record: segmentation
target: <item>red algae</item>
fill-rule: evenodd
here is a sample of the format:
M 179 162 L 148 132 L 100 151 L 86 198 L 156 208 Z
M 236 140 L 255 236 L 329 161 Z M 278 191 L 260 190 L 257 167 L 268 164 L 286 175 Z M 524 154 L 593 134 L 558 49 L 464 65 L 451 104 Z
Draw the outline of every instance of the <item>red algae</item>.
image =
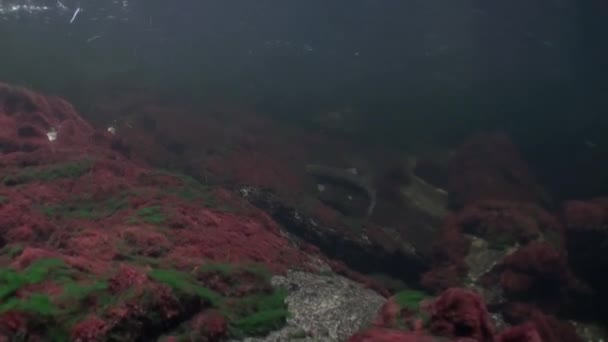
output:
M 561 251 L 551 244 L 546 242 L 533 242 L 519 249 L 499 262 L 494 271 L 499 274 L 498 281 L 507 299 L 518 301 L 524 300 L 533 303 L 549 312 L 567 309 L 566 305 L 571 295 L 575 293 L 582 294 L 587 290 L 577 280 L 569 267 L 565 253 Z
M 70 334 L 73 341 L 83 342 L 94 341 L 98 341 L 106 336 L 107 331 L 108 327 L 106 321 L 98 317 L 94 316 L 90 316 L 75 325 L 72 329 Z
M 433 268 L 422 276 L 421 283 L 425 288 L 436 293 L 451 287 L 456 287 L 460 285 L 467 269 L 464 259 L 468 252 L 470 246 L 470 242 L 462 233 L 459 227 L 455 215 L 447 217 L 436 241 L 433 245 L 433 253 L 432 258 Z
M 569 342 L 579 342 L 583 340 L 577 334 L 573 326 L 569 322 L 560 320 L 553 316 L 544 313 L 533 306 L 529 305 L 516 303 L 509 305 L 505 313 L 505 317 L 510 321 L 518 325 L 504 331 L 498 338 L 510 338 L 514 341 L 529 341 L 525 338 L 532 338 L 532 342 L 538 336 L 544 341 Z
M 510 328 L 500 334 L 497 338 L 497 342 L 544 342 L 534 325 L 530 323 L 527 323 Z
M 186 280 L 190 271 L 201 265 L 219 262 L 242 264 L 260 264 L 271 272 L 283 272 L 290 268 L 306 267 L 309 255 L 286 239 L 275 222 L 242 199 L 214 189 L 210 191 L 197 181 L 181 175 L 154 171 L 142 162 L 131 158 L 127 147 L 111 134 L 99 132 L 78 116 L 73 107 L 61 99 L 43 96 L 27 90 L 0 85 L 0 134 L 3 195 L 5 199 L 0 208 L 0 231 L 3 243 L 12 246 L 9 265 L 28 282 L 37 282 L 26 293 L 39 296 L 38 312 L 24 314 L 2 312 L 0 336 L 11 338 L 25 328 L 33 339 L 61 326 L 74 341 L 95 341 L 117 334 L 128 340 L 154 338 L 197 316 L 194 325 L 200 330 L 197 337 L 215 339 L 226 336 L 230 322 L 207 311 L 214 296 L 205 289 L 204 280 Z M 79 304 L 72 307 L 81 318 L 71 323 L 62 320 L 61 315 L 53 315 L 43 325 L 36 321 L 40 312 L 57 312 L 65 307 L 64 300 Z M 38 261 L 53 258 L 64 262 L 57 270 L 42 268 L 29 275 L 28 269 Z M 152 270 L 184 275 L 164 284 L 149 277 Z M 242 284 L 240 292 L 268 291 L 269 284 L 245 290 L 250 281 L 238 277 L 233 280 Z M 10 297 L 17 304 L 28 297 Z M 68 272 L 61 276 L 52 272 Z M 69 293 L 80 297 L 67 298 Z M 201 300 L 204 293 L 210 297 Z
M 448 181 L 448 189 L 452 205 L 459 208 L 481 200 L 506 200 L 511 201 L 542 204 L 546 202 L 546 196 L 534 178 L 529 168 L 523 160 L 516 147 L 505 133 L 498 133 L 494 134 L 480 134 L 473 137 L 461 145 L 449 162 Z
M 1 186 L 6 199 L 0 202 L 0 248 L 6 246 L 1 265 L 24 281 L 7 298 L 18 306 L 33 298 L 39 301 L 34 311 L 10 310 L 0 313 L 0 342 L 28 332 L 31 341 L 42 340 L 57 326 L 73 341 L 99 341 L 115 335 L 125 340 L 154 340 L 165 335 L 167 340 L 219 341 L 234 337 L 234 319 L 241 299 L 274 295 L 268 276 L 294 269 L 310 270 L 311 257 L 320 258 L 335 271 L 389 297 L 387 288 L 339 262 L 324 259 L 318 247 L 288 237 L 273 217 L 227 189 L 214 184 L 266 187 L 283 195 L 286 201 L 297 201 L 312 183 L 304 177 L 304 166 L 312 160 L 307 144 L 334 156 L 350 148 L 325 137 L 314 135 L 304 138 L 260 115 L 227 106 L 207 116 L 193 115 L 193 109 L 140 104 L 141 114 L 123 118 L 118 135 L 97 131 L 64 100 L 0 84 L 0 144 Z M 544 195 L 508 136 L 481 135 L 464 144 L 451 159 L 447 184 L 455 211 L 446 217 L 432 250 L 432 269 L 422 276 L 421 285 L 437 295 L 415 308 L 402 308 L 393 297 L 380 310 L 372 327 L 349 338 L 350 342 L 381 341 L 579 342 L 572 326 L 558 317 L 560 305 L 568 303 L 568 295 L 581 289 L 573 274 L 584 275 L 596 289 L 602 289 L 602 281 L 590 275 L 604 259 L 595 244 L 592 253 L 581 253 L 574 245 L 582 231 L 601 235 L 608 219 L 607 200 L 567 202 L 564 211 L 564 224 L 540 206 L 545 203 Z M 495 249 L 520 245 L 519 250 L 501 260 L 481 285 L 501 288 L 507 301 L 501 312 L 512 326 L 498 334 L 480 294 L 461 287 L 467 271 L 465 260 L 471 245 L 469 234 L 484 239 Z M 400 243 L 380 227 L 369 223 L 360 233 L 349 229 L 340 213 L 315 201 L 306 202 L 315 219 L 346 239 L 361 235 L 384 244 L 382 251 L 393 257 Z M 149 164 L 192 170 L 201 176 L 197 179 L 171 172 L 154 170 Z M 446 184 L 444 172 L 427 165 L 426 173 L 439 184 Z M 61 260 L 61 265 L 29 271 L 40 260 Z M 384 189 L 390 194 L 404 180 L 397 172 Z M 130 119 L 140 123 L 129 128 Z M 302 138 L 306 140 L 297 144 L 288 143 Z
M 196 336 L 206 336 L 211 341 L 218 341 L 224 339 L 228 334 L 228 327 L 225 318 L 218 311 L 210 310 L 198 315 L 193 319 L 192 326 L 192 331 L 190 332 L 196 339 Z
M 558 220 L 537 205 L 533 204 L 493 200 L 495 201 L 483 201 L 467 206 L 457 214 L 457 224 L 463 232 L 475 235 L 484 239 L 495 245 L 502 246 L 508 246 L 517 243 L 524 244 L 540 238 L 544 233 L 557 238 L 562 232 L 562 227 Z
M 442 293 L 435 301 L 428 303 L 425 309 L 429 312 L 430 316 L 429 330 L 437 335 L 455 338 L 470 338 L 475 341 L 492 341 L 494 337 L 494 328 L 491 322 L 489 314 L 480 295 L 472 291 L 458 288 L 451 288 Z
M 379 328 L 372 328 L 359 333 L 358 333 L 350 338 L 347 342 L 437 342 L 442 341 L 438 338 L 427 335 L 396 330 Z

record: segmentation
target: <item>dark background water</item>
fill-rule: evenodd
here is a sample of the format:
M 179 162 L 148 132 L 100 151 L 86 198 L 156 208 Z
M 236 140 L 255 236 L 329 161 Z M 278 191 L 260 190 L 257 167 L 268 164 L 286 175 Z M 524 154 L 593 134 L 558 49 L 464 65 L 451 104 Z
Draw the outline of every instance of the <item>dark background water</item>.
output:
M 261 111 L 301 124 L 310 124 L 311 114 L 348 107 L 364 114 L 365 124 L 356 133 L 361 139 L 407 148 L 419 142 L 454 144 L 476 131 L 505 130 L 513 137 L 542 178 L 565 197 L 587 197 L 608 191 L 607 79 L 608 73 L 608 8 L 603 0 L 521 0 L 492 2 L 477 0 L 352 0 L 348 1 L 292 0 L 212 0 L 62 1 L 68 9 L 60 10 L 57 1 L 30 1 L 17 2 L 48 6 L 52 9 L 36 14 L 17 12 L 0 15 L 0 79 L 63 95 L 82 108 L 86 107 L 88 85 L 101 81 L 146 84 L 191 101 L 210 101 L 218 97 L 251 103 Z M 76 7 L 84 9 L 70 25 L 69 21 Z

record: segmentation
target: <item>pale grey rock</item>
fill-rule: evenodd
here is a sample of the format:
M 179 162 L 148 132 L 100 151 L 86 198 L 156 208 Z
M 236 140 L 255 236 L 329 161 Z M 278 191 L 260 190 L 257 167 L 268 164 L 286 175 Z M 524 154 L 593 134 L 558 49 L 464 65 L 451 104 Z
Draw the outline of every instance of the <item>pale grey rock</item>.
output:
M 285 327 L 262 338 L 248 338 L 243 341 L 250 342 L 314 341 L 333 342 L 344 341 L 357 332 L 370 324 L 386 299 L 375 292 L 365 288 L 360 284 L 341 276 L 332 273 L 318 274 L 296 271 L 289 271 L 286 276 L 275 276 L 272 280 L 273 286 L 285 288 L 289 291 L 286 301 L 291 316 L 288 320 Z

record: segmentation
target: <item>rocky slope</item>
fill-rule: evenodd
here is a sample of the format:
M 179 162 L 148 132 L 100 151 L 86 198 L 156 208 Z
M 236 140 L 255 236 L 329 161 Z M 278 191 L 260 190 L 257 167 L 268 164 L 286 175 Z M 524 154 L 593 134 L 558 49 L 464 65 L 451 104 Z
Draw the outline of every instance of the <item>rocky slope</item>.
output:
M 63 100 L 0 83 L 0 341 L 226 341 L 495 341 L 499 342 L 600 341 L 603 331 L 595 325 L 606 315 L 605 277 L 608 207 L 606 199 L 566 202 L 562 207 L 553 205 L 505 135 L 483 134 L 458 147 L 447 165 L 423 159 L 414 168 L 384 149 L 367 149 L 358 143 L 298 130 L 233 107 L 208 108 L 199 116 L 194 109 L 154 102 L 148 96 L 99 101 L 98 118 L 113 118 L 94 128 Z M 314 163 L 345 169 L 355 168 L 356 182 L 372 187 L 378 202 L 371 216 L 366 214 L 369 199 L 348 182 L 329 182 L 306 175 L 306 165 Z

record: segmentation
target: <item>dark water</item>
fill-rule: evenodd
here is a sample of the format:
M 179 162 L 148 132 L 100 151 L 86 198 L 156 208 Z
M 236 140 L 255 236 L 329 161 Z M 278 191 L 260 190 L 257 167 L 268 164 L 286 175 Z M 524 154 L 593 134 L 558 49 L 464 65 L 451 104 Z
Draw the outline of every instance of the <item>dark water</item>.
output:
M 126 85 L 147 85 L 190 101 L 209 101 L 218 97 L 255 104 L 257 110 L 309 126 L 310 113 L 349 106 L 365 116 L 356 133 L 363 140 L 407 148 L 421 142 L 455 144 L 474 131 L 506 130 L 524 152 L 529 162 L 559 196 L 572 198 L 597 195 L 608 190 L 608 137 L 605 133 L 608 120 L 606 99 L 608 70 L 608 7 L 604 0 L 561 0 L 488 2 L 474 0 L 294 1 L 145 0 L 100 1 L 49 0 L 5 1 L 0 1 L 0 79 L 65 96 L 86 114 L 87 90 L 98 81 Z

